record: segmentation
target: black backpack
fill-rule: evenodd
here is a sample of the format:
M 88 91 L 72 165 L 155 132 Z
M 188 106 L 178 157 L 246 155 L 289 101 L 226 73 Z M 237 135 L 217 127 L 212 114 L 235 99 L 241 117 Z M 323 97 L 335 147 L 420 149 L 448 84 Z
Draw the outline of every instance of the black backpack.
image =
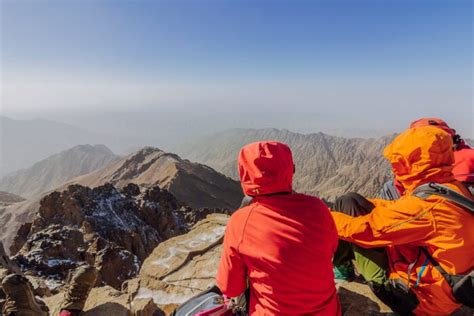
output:
M 420 251 L 424 254 L 432 265 L 441 273 L 452 289 L 452 293 L 455 299 L 461 304 L 474 308 L 474 270 L 464 275 L 454 275 L 447 273 L 431 255 L 427 247 L 420 247 Z M 426 199 L 433 195 L 439 196 L 462 207 L 464 209 L 474 215 L 474 200 L 471 199 L 455 191 L 448 187 L 435 183 L 429 183 L 417 187 L 412 194 L 422 199 Z M 474 254 L 466 254 L 472 256 L 474 255 Z

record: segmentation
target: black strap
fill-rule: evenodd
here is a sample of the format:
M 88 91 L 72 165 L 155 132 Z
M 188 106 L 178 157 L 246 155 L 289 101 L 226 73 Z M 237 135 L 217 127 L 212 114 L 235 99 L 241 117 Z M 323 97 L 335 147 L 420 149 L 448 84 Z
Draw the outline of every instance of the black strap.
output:
M 432 183 L 424 184 L 418 187 L 413 191 L 412 195 L 416 196 L 422 199 L 427 199 L 429 196 L 434 195 L 439 196 L 448 200 L 468 210 L 472 214 L 474 214 L 474 200 L 465 196 L 446 186 L 431 182 Z
M 426 199 L 433 195 L 439 196 L 445 199 L 457 204 L 467 210 L 472 214 L 474 214 L 474 201 L 470 198 L 463 195 L 446 186 L 432 182 L 430 183 L 424 184 L 418 187 L 413 191 L 412 195 L 416 196 L 422 199 Z M 446 272 L 436 260 L 431 255 L 426 247 L 419 247 L 419 248 L 431 263 L 442 275 L 451 287 L 455 286 L 455 281 L 452 275 Z
M 419 247 L 419 248 L 424 254 L 430 262 L 442 275 L 451 287 L 454 287 L 455 283 L 455 282 L 450 274 L 444 270 L 441 266 L 432 256 L 426 247 Z

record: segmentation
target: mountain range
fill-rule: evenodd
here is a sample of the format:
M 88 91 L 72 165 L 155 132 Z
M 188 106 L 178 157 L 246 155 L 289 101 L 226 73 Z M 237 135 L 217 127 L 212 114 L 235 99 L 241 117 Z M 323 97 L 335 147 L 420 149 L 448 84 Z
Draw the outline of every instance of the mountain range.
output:
M 81 185 L 91 188 L 95 188 L 106 184 L 110 184 L 121 189 L 132 183 L 144 189 L 155 187 L 169 191 L 174 195 L 181 205 L 199 208 L 215 208 L 231 210 L 237 208 L 243 197 L 239 183 L 221 174 L 207 166 L 182 159 L 178 156 L 152 147 L 147 147 L 120 159 L 115 159 L 104 167 L 90 173 L 69 180 L 53 189 L 59 192 L 67 190 L 70 185 Z M 0 233 L 0 240 L 4 242 L 5 248 L 8 250 L 22 224 L 32 222 L 38 210 L 42 204 L 43 197 L 51 192 L 47 192 L 30 197 L 25 201 L 19 202 L 8 206 L 0 207 L 0 222 L 3 223 Z M 50 169 L 55 169 L 53 164 Z
M 323 133 L 307 134 L 295 133 L 287 130 L 271 129 L 233 129 L 224 132 L 208 136 L 196 141 L 174 148 L 180 155 L 194 161 L 205 164 L 234 179 L 238 179 L 237 168 L 237 158 L 240 148 L 246 144 L 257 141 L 266 140 L 280 141 L 289 145 L 292 150 L 296 169 L 294 181 L 294 189 L 301 192 L 313 194 L 328 200 L 333 200 L 338 196 L 350 191 L 354 191 L 370 197 L 376 197 L 384 182 L 390 178 L 390 167 L 387 161 L 383 158 L 382 151 L 394 136 L 387 136 L 376 139 L 346 138 L 331 136 Z
M 28 120 L 18 120 L 9 118 L 4 116 L 0 116 L 0 123 L 1 143 L 0 176 L 28 167 L 39 161 L 59 152 L 80 144 L 95 143 L 99 141 L 96 135 L 84 129 L 67 124 L 42 119 Z
M 0 179 L 0 190 L 16 194 L 26 198 L 29 198 L 56 188 L 72 178 L 88 173 L 101 168 L 119 159 L 110 149 L 103 145 L 79 145 L 51 156 L 34 164 L 30 167 L 9 174 Z

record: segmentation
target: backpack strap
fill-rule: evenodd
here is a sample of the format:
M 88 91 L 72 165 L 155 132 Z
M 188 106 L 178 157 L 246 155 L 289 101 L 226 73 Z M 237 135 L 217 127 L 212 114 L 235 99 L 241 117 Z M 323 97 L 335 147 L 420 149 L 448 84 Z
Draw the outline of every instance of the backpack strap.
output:
M 439 196 L 460 206 L 467 210 L 472 214 L 474 214 L 474 201 L 471 199 L 465 196 L 446 186 L 432 182 L 430 183 L 424 184 L 418 187 L 413 191 L 412 195 L 416 196 L 424 200 L 428 198 L 433 195 Z M 452 289 L 456 283 L 456 281 L 451 274 L 450 274 L 435 260 L 426 247 L 419 247 L 420 251 L 424 254 L 431 264 L 444 278 L 447 281 Z
M 416 196 L 422 199 L 427 199 L 429 196 L 434 195 L 439 196 L 459 205 L 460 206 L 468 210 L 472 214 L 474 214 L 474 200 L 467 197 L 446 186 L 432 182 L 430 183 L 424 184 L 418 187 L 413 191 L 412 195 Z
M 454 286 L 456 282 L 455 281 L 449 273 L 444 270 L 441 266 L 432 256 L 429 252 L 427 248 L 428 247 L 419 247 L 420 251 L 425 255 L 432 265 L 434 267 L 439 271 L 446 281 L 447 281 L 451 288 L 454 287 Z

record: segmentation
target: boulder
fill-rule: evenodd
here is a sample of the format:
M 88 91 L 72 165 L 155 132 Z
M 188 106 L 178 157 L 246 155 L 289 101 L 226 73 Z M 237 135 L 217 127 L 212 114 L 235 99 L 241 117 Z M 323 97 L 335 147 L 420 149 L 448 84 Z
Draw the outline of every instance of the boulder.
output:
M 100 251 L 97 255 L 95 265 L 99 273 L 99 282 L 110 285 L 116 289 L 121 289 L 122 283 L 127 280 L 134 277 L 138 274 L 140 267 L 139 259 L 132 253 L 120 247 L 114 246 L 108 246 Z
M 2 242 L 0 242 L 0 271 L 3 270 L 3 271 L 0 275 L 0 281 L 2 280 L 1 275 L 8 272 L 13 273 L 20 273 L 20 269 L 19 268 L 15 263 L 11 261 L 8 255 L 7 255 Z
M 81 230 L 73 227 L 57 225 L 50 225 L 45 229 L 32 234 L 20 251 L 13 259 L 16 262 L 26 271 L 30 274 L 36 275 L 58 280 L 65 280 L 69 270 L 74 269 L 85 262 L 86 257 L 85 252 L 87 248 L 87 243 Z
M 229 216 L 222 214 L 212 214 L 194 226 L 192 230 L 187 234 L 170 239 L 160 244 L 145 261 L 140 271 L 138 291 L 136 286 L 130 291 L 135 300 L 151 299 L 166 312 L 171 312 L 176 306 L 213 285 L 218 264 L 220 257 L 221 245 L 226 224 Z

